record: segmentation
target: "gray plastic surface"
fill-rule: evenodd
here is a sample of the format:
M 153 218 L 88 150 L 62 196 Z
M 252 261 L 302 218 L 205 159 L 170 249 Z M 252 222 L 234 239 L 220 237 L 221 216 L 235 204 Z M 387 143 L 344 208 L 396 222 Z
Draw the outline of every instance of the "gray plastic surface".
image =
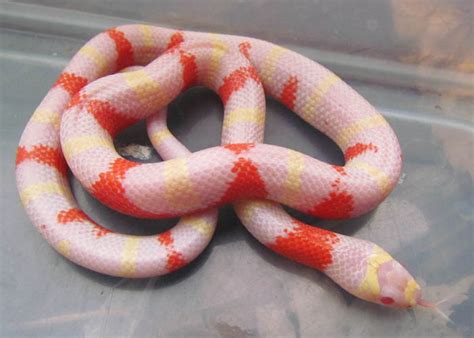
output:
M 239 5 L 215 1 L 178 2 L 150 1 L 62 1 L 59 9 L 56 1 L 41 1 L 43 6 L 10 2 L 1 4 L 0 56 L 1 142 L 0 337 L 315 337 L 472 337 L 474 291 L 473 234 L 473 102 L 474 84 L 466 69 L 472 43 L 472 16 L 471 1 L 434 1 L 452 15 L 443 23 L 451 36 L 436 37 L 428 28 L 441 12 L 438 8 L 411 25 L 427 28 L 410 39 L 399 32 L 396 1 L 348 1 L 303 1 L 292 4 L 282 1 L 239 1 Z M 29 117 L 69 59 L 86 40 L 107 27 L 139 21 L 179 28 L 250 35 L 286 45 L 324 64 L 346 80 L 383 113 L 398 135 L 404 155 L 403 174 L 398 186 L 383 204 L 370 214 L 353 220 L 334 222 L 322 221 L 299 215 L 302 219 L 342 233 L 370 240 L 385 248 L 407 267 L 423 286 L 425 298 L 436 301 L 448 297 L 441 309 L 451 318 L 451 323 L 427 309 L 403 310 L 388 309 L 353 298 L 320 273 L 276 255 L 257 242 L 243 227 L 230 207 L 221 208 L 217 232 L 208 249 L 188 267 L 165 277 L 137 280 L 113 278 L 86 270 L 69 262 L 54 251 L 35 230 L 22 207 L 15 187 L 14 166 L 15 152 L 20 135 Z M 170 106 L 169 122 L 172 131 L 193 151 L 219 144 L 223 107 L 216 95 L 207 89 L 193 88 L 176 99 Z M 331 140 L 314 130 L 277 102 L 268 99 L 265 143 L 282 145 L 332 163 L 343 164 L 342 154 Z M 154 234 L 172 226 L 177 220 L 144 221 L 118 214 L 97 202 L 71 178 L 74 193 L 84 211 L 101 224 L 117 231 L 138 234 Z M 118 147 L 132 143 L 150 146 L 141 123 L 121 134 L 115 143 Z M 400 6 L 407 6 L 408 1 L 399 1 Z M 154 152 L 152 161 L 159 161 Z

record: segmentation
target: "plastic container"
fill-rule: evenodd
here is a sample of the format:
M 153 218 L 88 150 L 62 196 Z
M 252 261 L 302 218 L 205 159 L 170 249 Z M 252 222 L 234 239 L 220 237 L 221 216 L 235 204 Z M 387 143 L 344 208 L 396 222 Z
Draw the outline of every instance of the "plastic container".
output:
M 474 86 L 473 80 L 472 5 L 471 1 L 300 1 L 293 3 L 282 1 L 225 2 L 213 1 L 113 1 L 68 1 L 2 2 L 0 36 L 1 154 L 0 335 L 4 337 L 32 336 L 43 337 L 321 337 L 359 336 L 372 337 L 473 337 L 474 268 L 473 263 L 473 108 Z M 426 298 L 436 300 L 450 297 L 441 307 L 452 323 L 425 309 L 391 310 L 353 298 L 322 274 L 273 254 L 249 235 L 230 207 L 222 207 L 217 232 L 208 249 L 190 266 L 168 276 L 141 280 L 119 279 L 98 274 L 74 265 L 56 253 L 35 230 L 20 204 L 14 181 L 14 157 L 20 135 L 29 117 L 67 62 L 84 42 L 100 31 L 121 24 L 143 21 L 162 26 L 254 36 L 284 45 L 322 63 L 347 81 L 383 113 L 398 135 L 404 154 L 403 175 L 394 192 L 373 212 L 361 218 L 338 222 L 321 221 L 302 216 L 306 220 L 330 229 L 373 241 L 386 249 L 405 265 L 423 285 Z M 218 145 L 222 120 L 222 106 L 217 96 L 207 89 L 193 88 L 172 103 L 169 121 L 172 130 L 192 151 Z M 342 155 L 334 143 L 273 100 L 267 100 L 266 142 L 291 148 L 332 163 L 343 164 Z M 173 225 L 177 220 L 145 221 L 126 217 L 108 209 L 89 196 L 72 177 L 75 196 L 85 211 L 101 224 L 117 231 L 138 234 L 158 233 Z M 118 147 L 130 144 L 149 146 L 142 124 L 123 133 L 116 142 Z M 152 162 L 160 160 L 153 152 Z

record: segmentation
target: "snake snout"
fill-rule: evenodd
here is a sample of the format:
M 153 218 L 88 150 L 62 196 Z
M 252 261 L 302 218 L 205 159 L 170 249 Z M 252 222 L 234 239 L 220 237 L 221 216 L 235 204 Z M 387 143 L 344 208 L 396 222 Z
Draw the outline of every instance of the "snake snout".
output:
M 378 277 L 380 285 L 380 296 L 378 300 L 381 304 L 396 307 L 412 307 L 416 305 L 421 297 L 421 288 L 410 274 L 401 264 L 394 260 L 390 260 L 380 266 L 378 273 Z

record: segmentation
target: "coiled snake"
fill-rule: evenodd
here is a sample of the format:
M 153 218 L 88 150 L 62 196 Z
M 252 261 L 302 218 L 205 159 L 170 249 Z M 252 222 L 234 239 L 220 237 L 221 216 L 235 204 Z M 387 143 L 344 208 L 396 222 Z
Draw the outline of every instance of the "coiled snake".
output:
M 390 192 L 399 178 L 401 167 L 401 152 L 396 136 L 382 116 L 365 100 L 335 75 L 317 63 L 285 48 L 254 38 L 181 31 L 143 25 L 130 25 L 111 29 L 96 36 L 79 50 L 33 114 L 22 135 L 17 154 L 17 184 L 22 202 L 29 216 L 39 231 L 58 252 L 77 264 L 105 274 L 126 277 L 146 277 L 166 274 L 187 264 L 200 254 L 211 240 L 217 221 L 216 207 L 232 202 L 239 218 L 253 236 L 270 249 L 291 259 L 322 271 L 351 294 L 371 302 L 398 307 L 409 307 L 422 303 L 419 286 L 406 270 L 386 252 L 375 244 L 307 225 L 289 216 L 279 203 L 309 214 L 334 220 L 361 215 L 376 207 Z M 196 84 L 204 85 L 218 93 L 225 107 L 221 146 L 190 153 L 169 131 L 166 124 L 166 107 L 180 92 Z M 341 166 L 330 165 L 295 151 L 263 143 L 265 112 L 265 93 L 276 98 L 307 122 L 333 139 L 344 152 L 346 164 Z M 135 217 L 156 218 L 183 216 L 175 227 L 158 235 L 142 237 L 115 233 L 97 224 L 79 209 L 72 195 L 67 178 L 67 166 L 91 194 L 111 208 Z M 164 162 L 143 164 L 128 161 L 117 154 L 113 144 L 114 136 L 129 125 L 147 117 L 149 137 Z

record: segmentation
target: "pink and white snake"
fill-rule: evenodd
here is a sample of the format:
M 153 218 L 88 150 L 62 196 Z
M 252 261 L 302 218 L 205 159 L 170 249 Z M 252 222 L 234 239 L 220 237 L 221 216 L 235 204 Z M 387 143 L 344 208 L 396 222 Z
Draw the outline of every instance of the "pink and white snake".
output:
M 394 133 L 382 116 L 366 101 L 334 74 L 315 62 L 285 48 L 257 39 L 226 35 L 179 31 L 144 25 L 130 25 L 111 29 L 96 36 L 80 49 L 35 111 L 23 132 L 17 154 L 17 184 L 22 203 L 37 229 L 58 252 L 79 265 L 109 275 L 125 277 L 146 277 L 166 274 L 188 264 L 203 251 L 212 238 L 217 220 L 216 206 L 232 202 L 239 218 L 253 236 L 270 249 L 291 259 L 322 271 L 348 292 L 365 300 L 394 307 L 411 307 L 423 303 L 419 286 L 407 271 L 384 250 L 370 242 L 345 236 L 304 224 L 288 215 L 279 203 L 312 215 L 335 219 L 357 216 L 372 210 L 388 195 L 398 180 L 402 164 L 400 146 Z M 166 124 L 166 106 L 183 90 L 195 84 L 205 85 L 218 93 L 225 106 L 221 146 L 190 153 L 169 131 Z M 330 165 L 295 151 L 276 146 L 264 144 L 265 94 L 272 96 L 287 106 L 307 122 L 333 139 L 343 151 L 347 163 L 343 166 Z M 111 208 L 135 217 L 156 218 L 183 216 L 175 227 L 158 235 L 140 237 L 115 233 L 97 224 L 79 209 L 72 195 L 66 174 L 67 166 L 91 194 Z M 141 119 L 147 119 L 149 137 L 164 162 L 145 164 L 128 161 L 117 154 L 112 141 L 118 132 Z

